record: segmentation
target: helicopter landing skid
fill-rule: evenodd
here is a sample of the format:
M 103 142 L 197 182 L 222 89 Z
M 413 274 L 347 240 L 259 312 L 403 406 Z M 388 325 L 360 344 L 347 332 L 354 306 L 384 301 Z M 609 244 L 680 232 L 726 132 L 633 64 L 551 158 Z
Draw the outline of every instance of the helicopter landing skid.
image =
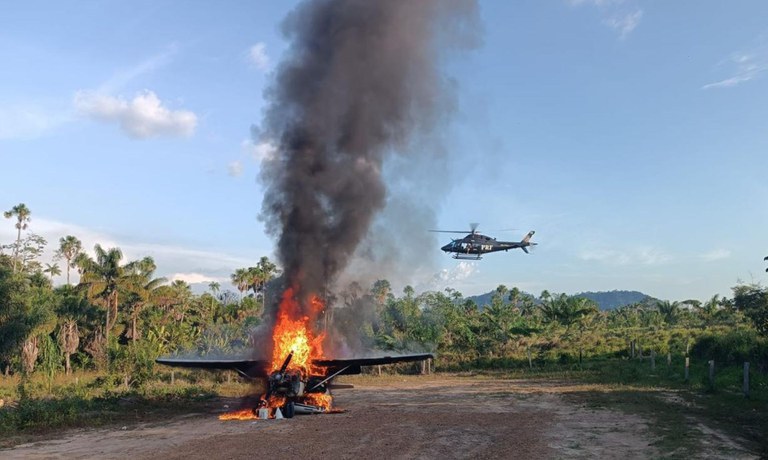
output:
M 479 255 L 474 255 L 458 254 L 458 253 L 453 255 L 454 260 L 455 259 L 462 260 L 480 260 L 483 258 Z

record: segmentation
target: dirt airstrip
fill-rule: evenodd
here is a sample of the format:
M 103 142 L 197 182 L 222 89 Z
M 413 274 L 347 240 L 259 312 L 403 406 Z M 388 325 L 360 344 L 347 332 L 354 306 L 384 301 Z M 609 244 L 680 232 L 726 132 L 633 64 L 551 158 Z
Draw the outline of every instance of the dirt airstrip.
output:
M 164 459 L 313 458 L 353 459 L 368 458 L 512 458 L 531 459 L 554 458 L 648 458 L 671 457 L 704 458 L 757 458 L 750 451 L 731 439 L 709 445 L 702 451 L 666 452 L 660 447 L 650 421 L 638 416 L 604 408 L 591 407 L 580 400 L 579 392 L 604 391 L 598 388 L 562 382 L 431 376 L 360 380 L 354 389 L 337 390 L 336 406 L 346 409 L 345 413 L 294 417 L 289 420 L 219 422 L 217 414 L 237 407 L 237 399 L 221 399 L 206 413 L 191 413 L 162 422 L 104 429 L 78 430 L 63 434 L 56 438 L 0 450 L 0 458 L 10 459 L 61 458 L 160 458 Z

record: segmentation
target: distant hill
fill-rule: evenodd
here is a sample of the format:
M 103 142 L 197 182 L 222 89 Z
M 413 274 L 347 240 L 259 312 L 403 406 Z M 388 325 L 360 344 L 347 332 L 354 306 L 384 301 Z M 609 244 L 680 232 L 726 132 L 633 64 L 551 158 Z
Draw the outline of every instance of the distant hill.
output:
M 613 290 L 613 291 L 590 292 L 586 292 L 575 294 L 576 296 L 589 299 L 597 303 L 601 310 L 612 310 L 624 306 L 637 303 L 649 303 L 657 300 L 646 294 L 636 291 Z
M 615 290 L 611 291 L 591 292 L 583 292 L 574 295 L 586 298 L 596 302 L 601 310 L 612 310 L 627 305 L 638 303 L 649 303 L 657 300 L 646 294 L 636 291 Z M 478 306 L 481 309 L 490 304 L 492 297 L 496 290 L 480 295 L 467 297 L 468 300 L 473 300 Z

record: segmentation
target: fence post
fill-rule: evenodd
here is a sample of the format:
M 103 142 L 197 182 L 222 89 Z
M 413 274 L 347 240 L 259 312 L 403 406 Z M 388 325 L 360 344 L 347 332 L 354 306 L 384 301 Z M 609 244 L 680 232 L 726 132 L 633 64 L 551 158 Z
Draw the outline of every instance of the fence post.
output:
M 174 385 L 175 383 L 175 373 L 172 369 L 171 374 L 171 385 Z
M 671 352 L 668 352 L 667 355 L 667 367 L 671 367 Z
M 635 357 L 635 342 L 633 339 L 630 343 L 630 350 L 631 358 L 634 359 Z
M 710 360 L 708 361 L 709 365 L 709 382 L 710 390 L 714 390 L 715 388 L 715 379 L 714 381 L 715 375 L 715 362 L 714 360 Z
M 654 371 L 655 371 L 655 350 L 652 349 L 650 353 L 651 366 L 651 370 Z
M 684 379 L 685 383 L 688 383 L 689 381 L 689 369 L 690 363 L 689 358 L 687 355 L 685 358 L 685 375 Z
M 749 399 L 749 373 L 750 363 L 748 362 L 744 362 L 743 373 L 743 392 L 745 397 Z

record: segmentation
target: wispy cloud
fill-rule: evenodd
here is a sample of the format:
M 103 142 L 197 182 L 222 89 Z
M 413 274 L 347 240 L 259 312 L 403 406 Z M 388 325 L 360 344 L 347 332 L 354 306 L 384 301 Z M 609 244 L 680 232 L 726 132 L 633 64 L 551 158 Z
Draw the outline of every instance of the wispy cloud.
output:
M 66 123 L 72 119 L 71 110 L 69 112 L 41 106 L 36 104 L 18 104 L 13 106 L 0 107 L 0 140 L 26 139 L 30 139 L 39 137 L 59 126 Z
M 145 59 L 142 61 L 129 67 L 121 69 L 116 72 L 106 81 L 99 86 L 96 92 L 105 94 L 119 92 L 125 88 L 128 84 L 142 76 L 153 72 L 170 62 L 174 54 L 176 54 L 178 48 L 175 44 L 171 44 L 162 51 Z
M 566 0 L 570 5 L 575 7 L 584 6 L 591 6 L 597 8 L 603 17 L 602 23 L 615 31 L 619 34 L 619 38 L 623 40 L 633 31 L 637 28 L 644 14 L 642 9 L 637 5 L 635 0 Z
M 78 91 L 74 98 L 74 105 L 79 113 L 93 119 L 106 122 L 117 123 L 126 134 L 132 137 L 141 139 L 164 136 L 192 136 L 197 124 L 197 117 L 193 112 L 184 110 L 172 110 L 166 107 L 153 91 L 144 90 L 130 100 L 97 92 L 85 91 Z
M 216 282 L 219 283 L 229 282 L 231 280 L 226 277 L 219 277 L 211 276 L 200 273 L 174 273 L 166 277 L 171 281 L 178 281 L 180 280 L 190 284 L 195 284 Z
M 700 258 L 708 262 L 722 260 L 730 257 L 732 253 L 730 250 L 724 249 L 716 249 L 700 255 Z
M 607 249 L 597 248 L 584 250 L 579 254 L 579 258 L 586 261 L 595 261 L 611 265 L 658 265 L 666 263 L 672 260 L 671 256 L 660 249 L 647 247 L 640 247 L 625 250 Z
M 43 236 L 48 241 L 48 245 L 40 262 L 51 263 L 60 238 L 67 235 L 74 235 L 81 240 L 87 253 L 93 255 L 93 246 L 98 243 L 105 248 L 118 247 L 122 250 L 125 261 L 136 260 L 149 255 L 154 259 L 158 267 L 158 276 L 163 276 L 171 280 L 182 279 L 191 283 L 210 281 L 225 282 L 236 268 L 252 266 L 256 257 L 249 258 L 245 256 L 198 249 L 184 246 L 131 241 L 127 241 L 119 237 L 78 225 L 33 216 L 28 230 Z M 0 230 L 0 243 L 5 244 L 15 240 L 16 234 L 12 225 L 1 225 Z M 64 274 L 53 280 L 64 283 L 66 270 L 63 263 L 59 263 Z M 78 281 L 77 272 L 73 272 L 71 275 L 73 283 Z
M 241 161 L 237 160 L 232 162 L 228 165 L 228 172 L 229 176 L 234 177 L 238 177 L 242 175 L 243 169 L 243 165 Z
M 635 11 L 628 13 L 614 15 L 605 19 L 603 22 L 611 28 L 619 32 L 621 40 L 625 38 L 638 26 L 643 15 L 643 11 L 639 9 L 635 10 Z
M 763 45 L 748 52 L 742 52 L 734 53 L 727 59 L 721 62 L 719 66 L 728 66 L 730 77 L 703 85 L 701 89 L 725 88 L 734 87 L 741 84 L 755 79 L 768 70 L 768 46 Z
M 243 151 L 250 156 L 257 162 L 269 161 L 275 158 L 277 154 L 277 146 L 273 143 L 269 141 L 263 141 L 255 142 L 252 140 L 244 140 L 241 144 Z
M 248 54 L 249 62 L 261 71 L 265 71 L 269 70 L 271 64 L 271 60 L 268 55 L 266 51 L 266 43 L 260 42 L 250 47 Z

